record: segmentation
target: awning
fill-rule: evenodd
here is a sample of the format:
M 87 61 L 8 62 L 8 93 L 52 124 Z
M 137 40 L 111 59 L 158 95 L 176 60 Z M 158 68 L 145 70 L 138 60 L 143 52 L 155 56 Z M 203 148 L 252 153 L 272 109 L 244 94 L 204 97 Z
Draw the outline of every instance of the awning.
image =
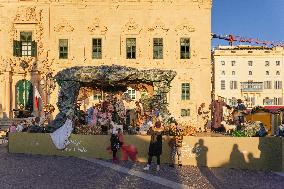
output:
M 268 110 L 272 113 L 274 113 L 278 111 L 284 111 L 284 106 L 264 106 L 264 108 Z

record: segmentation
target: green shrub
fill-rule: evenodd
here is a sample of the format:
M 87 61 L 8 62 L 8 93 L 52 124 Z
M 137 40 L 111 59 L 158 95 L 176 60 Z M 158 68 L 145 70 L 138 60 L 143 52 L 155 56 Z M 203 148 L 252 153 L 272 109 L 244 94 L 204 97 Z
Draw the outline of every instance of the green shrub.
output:
M 236 130 L 232 132 L 232 136 L 235 137 L 246 137 L 247 136 L 244 131 L 238 130 Z

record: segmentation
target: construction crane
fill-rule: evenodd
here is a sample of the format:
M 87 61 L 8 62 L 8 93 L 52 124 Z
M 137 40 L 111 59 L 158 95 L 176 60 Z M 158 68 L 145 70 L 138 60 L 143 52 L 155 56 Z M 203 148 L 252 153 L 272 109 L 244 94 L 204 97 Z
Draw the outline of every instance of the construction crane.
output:
M 212 33 L 211 35 L 212 39 L 218 39 L 225 40 L 229 42 L 229 45 L 233 46 L 234 42 L 245 43 L 260 45 L 271 47 L 279 46 L 284 47 L 284 43 L 282 42 L 278 42 L 266 41 L 260 40 L 256 38 L 248 38 L 240 36 L 230 34 L 228 35 L 220 35 Z

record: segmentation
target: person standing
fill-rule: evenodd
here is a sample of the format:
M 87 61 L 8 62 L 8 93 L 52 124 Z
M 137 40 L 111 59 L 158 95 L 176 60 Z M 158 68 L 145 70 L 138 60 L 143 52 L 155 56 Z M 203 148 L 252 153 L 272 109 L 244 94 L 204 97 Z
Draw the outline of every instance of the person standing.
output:
M 206 111 L 205 108 L 205 103 L 203 103 L 199 106 L 198 111 L 198 122 L 200 125 L 199 130 L 204 131 L 206 132 L 207 130 L 207 124 L 209 117 L 209 115 L 208 115 L 210 111 Z
M 173 122 L 172 121 L 171 126 L 169 133 L 170 136 L 172 136 L 174 137 L 170 140 L 169 145 L 171 149 L 171 156 L 172 164 L 171 162 L 170 167 L 174 167 L 175 162 L 175 158 L 177 154 L 178 160 L 178 164 L 181 168 L 182 164 L 182 162 L 181 158 L 182 154 L 181 151 L 183 139 L 184 134 L 183 130 L 179 127 L 177 122 Z
M 92 105 L 87 111 L 87 122 L 89 126 L 91 126 L 93 121 L 94 108 Z
M 6 137 L 9 137 L 9 133 L 13 133 L 17 132 L 16 126 L 14 122 L 9 126 L 9 127 L 6 134 Z
M 136 101 L 135 103 L 136 107 L 135 106 L 136 121 L 135 125 L 137 129 L 139 129 L 142 123 L 142 117 L 143 113 L 142 108 L 139 102 L 140 101 Z
M 152 157 L 155 156 L 156 156 L 157 160 L 157 169 L 155 170 L 159 171 L 160 169 L 160 156 L 162 153 L 162 134 L 164 130 L 163 125 L 162 127 L 161 122 L 159 119 L 155 124 L 155 126 L 150 128 L 150 132 L 151 138 L 148 153 L 148 161 L 147 166 L 143 169 L 145 170 L 149 170 L 152 161 Z
M 214 100 L 211 104 L 210 107 L 211 111 L 213 114 L 212 125 L 212 129 L 216 131 L 220 131 L 220 129 L 222 129 L 221 123 L 223 120 L 223 106 L 227 106 L 230 110 L 230 108 L 223 100 L 222 102 L 222 97 L 220 96 L 218 96 L 218 100 Z
M 113 131 L 114 132 L 112 132 L 110 140 L 111 144 L 111 149 L 113 153 L 113 162 L 116 163 L 118 162 L 118 159 L 116 155 L 118 150 L 119 150 L 120 146 L 120 142 L 118 134 L 118 130 L 117 132 L 114 128 Z
M 237 101 L 237 105 L 235 109 L 235 114 L 236 118 L 235 119 L 237 123 L 238 128 L 240 128 L 241 124 L 245 122 L 244 116 L 246 115 L 245 110 L 246 112 L 246 108 L 241 99 L 238 99 Z

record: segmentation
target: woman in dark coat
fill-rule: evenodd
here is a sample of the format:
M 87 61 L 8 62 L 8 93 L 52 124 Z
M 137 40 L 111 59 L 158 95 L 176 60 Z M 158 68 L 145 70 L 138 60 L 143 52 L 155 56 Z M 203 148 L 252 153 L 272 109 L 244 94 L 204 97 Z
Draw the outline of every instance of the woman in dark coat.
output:
M 148 156 L 148 163 L 144 170 L 149 170 L 152 161 L 152 157 L 155 156 L 157 157 L 157 171 L 161 170 L 160 169 L 160 156 L 162 153 L 162 134 L 164 129 L 161 124 L 161 121 L 158 120 L 155 124 L 154 128 L 150 128 L 151 139 L 149 147 Z
M 120 143 L 119 138 L 117 131 L 116 131 L 114 132 L 113 132 L 110 139 L 111 145 L 111 149 L 113 153 L 113 162 L 116 163 L 118 162 L 118 160 L 116 156 L 117 152 L 118 151 L 120 147 Z

